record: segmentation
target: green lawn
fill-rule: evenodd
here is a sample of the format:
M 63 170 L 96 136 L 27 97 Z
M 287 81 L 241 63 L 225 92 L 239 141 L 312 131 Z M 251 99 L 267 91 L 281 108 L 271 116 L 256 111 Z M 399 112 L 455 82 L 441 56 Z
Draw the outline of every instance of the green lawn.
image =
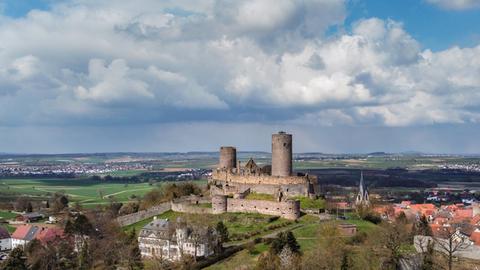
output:
M 174 221 L 179 217 L 181 217 L 185 220 L 200 220 L 206 224 L 213 227 L 221 220 L 227 227 L 231 237 L 250 233 L 251 234 L 256 232 L 260 233 L 264 232 L 266 228 L 280 225 L 288 222 L 287 220 L 280 218 L 272 220 L 272 216 L 250 213 L 226 213 L 218 215 L 208 214 L 191 214 L 168 211 L 156 217 L 159 218 L 168 219 Z M 138 232 L 153 219 L 153 217 L 124 227 L 127 232 L 134 228 Z
M 270 194 L 258 193 L 249 193 L 245 198 L 245 199 L 252 200 L 260 200 L 275 201 L 275 200 L 274 196 Z
M 263 252 L 268 250 L 269 246 L 263 243 L 262 243 L 255 245 L 255 246 L 251 253 L 247 250 L 243 250 L 230 257 L 210 266 L 204 269 L 211 270 L 226 270 L 235 269 L 239 267 L 245 267 L 241 269 L 252 269 L 255 265 L 259 255 Z
M 6 211 L 0 211 L 0 218 L 2 218 L 6 220 L 14 218 L 18 215 L 17 214 Z
M 12 234 L 16 229 L 16 228 L 7 224 L 0 224 L 0 227 L 2 227 L 6 228 L 9 233 Z
M 296 197 L 293 198 L 300 201 L 300 207 L 303 209 L 324 209 L 326 204 L 325 200 L 321 199 L 312 199 L 307 197 L 300 196 Z

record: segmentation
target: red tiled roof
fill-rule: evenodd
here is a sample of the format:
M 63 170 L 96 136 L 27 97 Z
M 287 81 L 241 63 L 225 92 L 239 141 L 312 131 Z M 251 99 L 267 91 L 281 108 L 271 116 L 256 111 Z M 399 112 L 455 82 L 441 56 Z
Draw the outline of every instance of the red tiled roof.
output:
M 462 218 L 469 218 L 473 217 L 473 209 L 459 209 L 454 213 L 455 217 Z
M 477 229 L 471 234 L 470 239 L 470 240 L 474 242 L 475 244 L 476 245 L 480 245 L 480 230 L 478 229 Z
M 477 215 L 471 219 L 470 224 L 475 225 L 479 225 L 480 223 L 480 214 Z
M 19 239 L 24 239 L 30 230 L 32 226 L 28 225 L 24 225 L 17 227 L 17 228 L 13 234 L 12 233 L 12 238 Z
M 435 210 L 436 208 L 437 207 L 433 204 L 411 204 L 410 207 L 412 209 L 431 209 Z
M 45 243 L 53 240 L 57 237 L 63 237 L 64 235 L 64 230 L 60 228 L 52 227 L 54 228 L 42 228 L 38 233 L 35 238 L 39 240 L 43 243 Z
M 434 235 L 438 234 L 438 231 L 439 233 L 441 226 L 442 228 L 442 225 L 436 224 L 429 224 L 430 228 L 431 228 Z

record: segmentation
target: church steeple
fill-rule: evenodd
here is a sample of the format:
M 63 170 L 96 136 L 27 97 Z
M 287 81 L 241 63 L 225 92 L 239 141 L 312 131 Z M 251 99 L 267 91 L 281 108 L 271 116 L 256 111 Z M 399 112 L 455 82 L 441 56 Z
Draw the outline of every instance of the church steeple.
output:
M 368 191 L 365 185 L 363 175 L 363 171 L 361 171 L 360 182 L 359 187 L 359 191 L 357 195 L 355 204 L 358 206 L 359 205 L 364 205 L 368 206 L 370 204 L 369 200 L 369 196 Z

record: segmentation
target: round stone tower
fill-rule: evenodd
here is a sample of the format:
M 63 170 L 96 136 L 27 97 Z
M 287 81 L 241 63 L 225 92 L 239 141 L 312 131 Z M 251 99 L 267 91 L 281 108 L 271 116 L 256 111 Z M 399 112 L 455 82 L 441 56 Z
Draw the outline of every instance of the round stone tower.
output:
M 231 169 L 236 168 L 237 161 L 236 158 L 236 149 L 235 147 L 227 146 L 222 146 L 220 149 L 220 153 L 219 168 Z
M 227 211 L 227 196 L 225 195 L 214 195 L 212 198 L 212 212 L 213 214 L 217 214 L 226 213 Z
M 284 132 L 280 132 L 272 135 L 272 161 L 271 172 L 272 176 L 290 176 L 292 173 L 292 135 Z
M 285 203 L 283 217 L 287 219 L 294 220 L 298 219 L 299 218 L 301 213 L 300 210 L 300 201 L 298 200 L 287 200 Z

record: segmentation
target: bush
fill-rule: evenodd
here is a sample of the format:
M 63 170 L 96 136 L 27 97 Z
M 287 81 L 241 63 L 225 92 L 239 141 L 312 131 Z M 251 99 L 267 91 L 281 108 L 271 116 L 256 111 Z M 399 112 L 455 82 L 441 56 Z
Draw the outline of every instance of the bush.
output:
M 269 223 L 273 222 L 279 219 L 279 216 L 271 216 L 273 217 L 269 217 L 268 220 Z
M 373 213 L 367 213 L 364 217 L 363 219 L 367 221 L 371 222 L 375 224 L 380 224 L 382 220 L 380 216 Z

